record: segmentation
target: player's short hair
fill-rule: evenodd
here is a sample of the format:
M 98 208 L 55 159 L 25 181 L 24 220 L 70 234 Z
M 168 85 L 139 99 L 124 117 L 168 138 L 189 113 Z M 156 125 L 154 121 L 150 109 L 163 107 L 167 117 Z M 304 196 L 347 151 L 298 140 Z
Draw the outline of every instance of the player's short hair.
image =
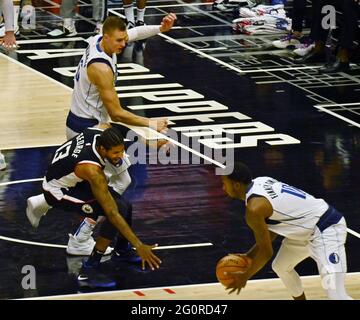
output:
M 125 31 L 126 29 L 126 25 L 124 20 L 119 17 L 115 16 L 108 16 L 105 20 L 103 24 L 103 34 L 110 34 L 115 30 Z
M 102 146 L 107 150 L 120 145 L 124 145 L 124 139 L 122 133 L 115 127 L 109 127 L 101 133 L 97 140 L 97 145 Z
M 242 183 L 248 185 L 246 184 L 250 184 L 252 180 L 252 175 L 250 169 L 244 164 L 240 162 L 235 162 L 234 165 L 233 171 L 232 173 L 228 175 L 228 178 L 234 181 Z

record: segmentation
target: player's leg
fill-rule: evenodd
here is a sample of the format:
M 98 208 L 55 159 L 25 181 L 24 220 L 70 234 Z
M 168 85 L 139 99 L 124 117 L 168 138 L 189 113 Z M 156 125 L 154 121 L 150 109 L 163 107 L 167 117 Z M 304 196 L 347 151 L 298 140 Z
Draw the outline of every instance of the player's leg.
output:
M 27 203 L 26 214 L 29 221 L 34 228 L 37 228 L 41 219 L 48 211 L 51 207 L 51 205 L 47 202 L 43 193 L 38 195 L 30 197 L 27 199 Z
M 20 12 L 20 0 L 13 0 L 14 14 L 14 33 L 17 34 L 19 30 L 18 20 Z
M 116 262 L 120 262 L 139 263 L 141 262 L 141 258 L 137 255 L 135 251 L 132 247 L 128 240 L 124 238 L 122 234 L 118 234 L 112 255 L 112 260 Z M 132 224 L 132 204 L 123 197 L 118 197 L 116 200 L 119 210 L 119 211 L 126 221 L 131 228 Z M 108 223 L 106 220 L 104 224 Z
M 92 0 L 93 12 L 93 18 L 96 23 L 96 25 L 95 32 L 99 34 L 102 33 L 102 26 L 103 22 L 107 16 L 107 0 Z
M 299 274 L 294 269 L 296 265 L 308 257 L 310 254 L 307 241 L 298 241 L 285 238 L 284 239 L 281 246 L 272 264 L 272 268 L 282 281 L 294 299 L 299 300 L 305 299 L 304 291 Z
M 81 223 L 77 229 L 73 234 L 69 233 L 69 238 L 66 251 L 69 255 L 78 256 L 87 256 L 91 254 L 95 245 L 95 241 L 92 235 L 97 224 L 101 217 L 98 218 L 98 222 L 88 217 L 81 222 Z M 110 255 L 113 249 L 114 248 L 108 247 L 104 253 L 104 255 Z
M 123 0 L 123 5 L 127 22 L 127 29 L 131 29 L 131 28 L 135 27 L 135 21 L 133 4 L 133 0 Z
M 140 26 L 145 25 L 144 18 L 146 8 L 146 4 L 147 0 L 137 0 L 137 9 L 136 22 L 136 26 Z
M 95 242 L 91 235 L 92 235 L 95 225 L 99 221 L 89 221 L 87 217 L 80 225 L 74 235 L 69 234 L 69 239 L 67 249 L 67 253 L 73 255 L 90 255 L 94 246 Z M 113 188 L 112 192 L 114 199 L 121 199 L 121 196 L 130 184 L 131 182 L 131 178 L 128 171 L 117 167 L 113 165 L 106 161 L 105 174 L 108 180 L 109 187 Z M 112 249 L 110 246 L 105 253 L 106 255 L 111 253 Z M 124 205 L 125 208 L 129 207 L 128 205 Z M 117 205 L 123 205 L 121 202 Z M 131 218 L 130 223 L 131 225 Z
M 60 14 L 64 21 L 63 26 L 65 35 L 69 36 L 73 36 L 77 34 L 77 30 L 76 32 L 74 17 L 75 19 L 77 4 L 77 0 L 70 0 L 66 1 L 62 1 L 60 9 Z
M 97 240 L 93 250 L 90 256 L 87 260 L 83 260 L 83 262 L 77 278 L 79 286 L 93 287 L 100 288 L 111 288 L 116 286 L 116 282 L 104 274 L 101 270 L 102 265 L 101 260 L 108 247 L 115 236 L 117 232 L 116 228 L 109 224 L 105 228 L 101 228 L 101 233 Z
M 3 170 L 5 170 L 7 166 L 4 155 L 3 155 L 1 151 L 0 152 L 0 171 Z
M 327 294 L 329 299 L 334 300 L 353 300 L 347 293 L 345 287 L 345 277 L 347 269 L 345 246 L 347 231 L 345 219 L 343 217 L 336 223 L 325 227 L 325 229 L 320 228 L 316 228 L 314 235 L 309 247 L 313 258 L 317 263 L 320 275 L 322 279 L 322 285 Z

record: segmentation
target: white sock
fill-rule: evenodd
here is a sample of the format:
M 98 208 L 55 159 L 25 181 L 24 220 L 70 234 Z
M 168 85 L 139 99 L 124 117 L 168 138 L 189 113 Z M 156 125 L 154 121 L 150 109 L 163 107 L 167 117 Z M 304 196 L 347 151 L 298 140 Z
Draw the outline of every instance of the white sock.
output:
M 133 5 L 131 4 L 127 5 L 124 5 L 125 15 L 128 22 L 132 22 L 135 23 L 135 19 L 134 14 Z
M 93 232 L 94 226 L 95 228 L 96 223 L 93 219 L 89 218 L 85 218 L 75 233 L 74 236 L 77 240 L 81 242 L 85 242 L 89 240 Z
M 16 30 L 18 27 L 18 19 L 20 11 L 20 6 L 18 5 L 14 5 L 14 29 Z
M 74 23 L 72 18 L 64 18 L 64 27 L 68 29 L 71 29 Z
M 137 9 L 137 21 L 144 21 L 145 8 L 142 9 L 138 8 Z

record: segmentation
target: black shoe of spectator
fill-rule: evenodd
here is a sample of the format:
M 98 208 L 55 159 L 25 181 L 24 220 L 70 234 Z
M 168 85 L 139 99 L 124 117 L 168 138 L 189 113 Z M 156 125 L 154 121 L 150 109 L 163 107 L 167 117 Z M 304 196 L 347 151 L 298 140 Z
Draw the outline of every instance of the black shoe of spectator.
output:
M 301 58 L 294 59 L 294 62 L 299 64 L 318 63 L 322 63 L 326 61 L 326 57 L 325 53 L 322 53 L 316 52 L 313 50 Z
M 342 62 L 338 60 L 337 59 L 334 63 L 326 65 L 323 67 L 319 69 L 319 73 L 323 74 L 326 73 L 332 73 L 343 72 L 347 72 L 350 68 L 349 62 Z

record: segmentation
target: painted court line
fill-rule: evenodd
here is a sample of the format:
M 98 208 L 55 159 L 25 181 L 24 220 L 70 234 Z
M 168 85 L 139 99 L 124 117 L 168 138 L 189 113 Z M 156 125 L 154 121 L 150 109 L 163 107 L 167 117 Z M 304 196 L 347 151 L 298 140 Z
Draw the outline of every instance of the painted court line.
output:
M 66 246 L 52 244 L 35 242 L 28 241 L 11 238 L 0 236 L 0 239 L 10 241 L 27 244 L 31 244 L 34 245 L 51 247 L 58 248 L 66 248 Z M 181 245 L 169 246 L 162 246 L 155 248 L 155 250 L 168 249 L 179 248 L 196 247 L 209 246 L 214 245 L 211 243 L 202 243 L 198 244 Z M 43 180 L 43 178 L 37 178 L 33 179 L 28 179 L 12 181 L 8 182 L 0 183 L 0 187 L 9 185 L 25 183 L 30 182 L 39 182 Z M 349 228 L 347 228 L 348 233 L 360 239 L 360 233 L 357 232 Z
M 194 52 L 199 55 L 204 57 L 215 62 L 215 63 L 219 64 L 239 73 L 243 73 L 243 71 L 242 70 L 227 63 L 223 61 L 209 55 L 203 52 L 189 46 L 181 42 L 162 33 L 158 34 L 158 35 L 177 45 Z M 108 11 L 122 18 L 125 18 L 125 16 L 111 9 Z
M 182 148 L 189 152 L 194 154 L 199 157 L 224 169 L 225 169 L 226 166 L 199 152 L 163 134 L 159 133 L 158 134 L 159 138 L 161 139 L 165 139 Z M 14 59 L 11 58 L 1 53 L 0 52 L 0 57 L 2 56 L 12 62 L 34 72 L 47 79 L 54 83 L 58 84 L 70 91 L 73 91 L 73 89 L 54 79 L 42 73 L 23 64 Z M 121 124 L 128 127 L 133 128 L 134 131 L 140 133 L 142 128 L 138 126 L 139 130 L 134 130 L 138 127 L 133 126 L 129 126 L 119 122 Z M 150 131 L 155 132 L 157 132 L 156 131 L 149 128 Z M 146 135 L 142 137 L 146 138 Z
M 164 290 L 169 289 L 169 286 L 164 286 L 162 287 L 141 288 L 139 289 L 137 288 L 125 290 L 120 290 L 97 292 L 60 295 L 46 296 L 33 298 L 29 298 L 15 299 L 16 300 L 40 300 L 49 298 L 54 299 L 66 298 L 71 299 L 72 297 L 87 296 L 102 295 L 102 294 L 106 295 L 110 293 L 112 294 L 121 293 L 134 293 L 135 291 L 140 292 L 146 296 L 146 292 L 154 290 Z M 220 282 L 214 282 L 210 283 L 198 284 L 185 285 L 171 286 L 171 290 L 176 292 L 176 289 L 187 288 L 194 288 L 212 286 L 221 286 Z M 268 278 L 266 279 L 261 279 L 249 280 L 248 283 L 254 282 L 259 283 L 263 282 L 268 283 L 281 280 L 278 278 Z M 312 275 L 310 276 L 305 276 L 299 277 L 302 279 L 306 279 L 319 278 L 319 275 Z M 351 273 L 347 273 L 347 275 L 351 275 L 355 276 L 360 274 L 360 272 L 353 272 Z
M 31 241 L 24 240 L 15 238 L 2 236 L 0 234 L 0 240 L 2 240 L 17 243 L 24 244 L 37 246 L 46 247 L 65 249 L 67 248 L 67 245 L 62 245 L 56 244 L 46 243 Z M 159 246 L 153 249 L 154 250 L 164 250 L 173 249 L 192 248 L 209 246 L 213 246 L 213 244 L 209 242 L 207 243 L 201 243 L 189 244 L 175 245 L 163 246 Z
M 314 106 L 321 111 L 329 114 L 350 124 L 359 128 L 360 128 L 360 124 L 356 122 L 338 114 L 332 111 L 327 109 L 322 106 L 316 105 L 318 106 Z
M 336 104 L 338 103 L 330 104 L 320 104 L 314 106 L 316 107 L 328 107 L 345 106 L 355 106 L 360 105 L 360 102 L 355 102 L 357 103 L 342 103 Z

